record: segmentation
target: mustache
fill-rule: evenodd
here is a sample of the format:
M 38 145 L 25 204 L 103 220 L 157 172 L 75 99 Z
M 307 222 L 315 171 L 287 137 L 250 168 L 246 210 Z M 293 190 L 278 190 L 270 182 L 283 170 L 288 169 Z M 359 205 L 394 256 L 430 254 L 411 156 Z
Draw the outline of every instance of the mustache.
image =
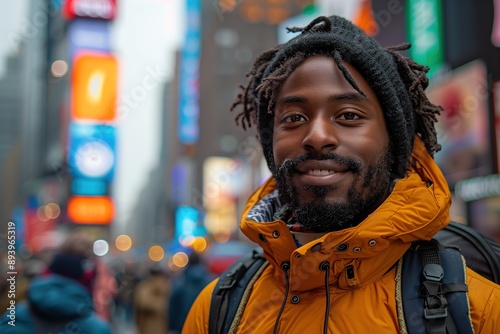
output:
M 299 164 L 309 160 L 331 160 L 337 163 L 337 164 L 346 166 L 355 173 L 359 172 L 362 169 L 363 165 L 360 161 L 334 153 L 318 154 L 311 153 L 296 157 L 292 159 L 287 159 L 280 164 L 277 169 L 277 175 L 282 176 L 291 175 L 296 169 Z

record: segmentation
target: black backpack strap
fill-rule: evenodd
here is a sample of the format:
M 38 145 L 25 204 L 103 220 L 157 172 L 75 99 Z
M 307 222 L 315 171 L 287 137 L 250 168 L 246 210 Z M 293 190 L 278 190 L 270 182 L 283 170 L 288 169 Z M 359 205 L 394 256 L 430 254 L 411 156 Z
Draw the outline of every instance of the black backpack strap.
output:
M 471 322 L 465 277 L 465 264 L 458 249 L 450 247 L 444 247 L 435 239 L 428 241 L 416 241 L 405 254 L 402 260 L 400 283 L 401 281 L 402 304 L 404 315 L 404 324 L 409 334 L 422 333 L 422 329 L 425 328 L 425 332 L 431 334 L 450 334 L 454 333 L 467 334 L 474 334 L 473 327 Z
M 209 316 L 209 334 L 224 334 L 228 333 L 241 301 L 249 283 L 255 275 L 261 273 L 261 267 L 267 263 L 264 257 L 261 249 L 254 251 L 240 259 L 230 266 L 220 277 L 213 290 Z
M 444 229 L 439 231 L 434 238 L 438 240 L 445 245 L 453 245 L 457 247 L 465 258 L 468 266 L 476 272 L 494 282 L 500 285 L 500 245 L 494 240 L 481 234 L 470 226 L 451 221 L 449 225 Z

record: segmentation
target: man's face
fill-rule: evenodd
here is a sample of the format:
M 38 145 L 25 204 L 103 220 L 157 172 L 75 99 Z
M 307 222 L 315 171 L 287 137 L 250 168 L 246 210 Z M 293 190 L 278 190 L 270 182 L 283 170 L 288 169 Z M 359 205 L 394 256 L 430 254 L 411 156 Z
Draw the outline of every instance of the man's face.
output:
M 282 201 L 288 203 L 298 220 L 306 229 L 318 232 L 333 231 L 356 225 L 378 206 L 387 197 L 389 186 L 389 168 L 391 161 L 389 150 L 389 138 L 382 110 L 374 92 L 358 71 L 349 64 L 343 63 L 365 96 L 352 87 L 344 77 L 333 59 L 323 56 L 314 56 L 302 63 L 286 80 L 277 98 L 274 117 L 273 150 L 276 168 L 274 174 Z

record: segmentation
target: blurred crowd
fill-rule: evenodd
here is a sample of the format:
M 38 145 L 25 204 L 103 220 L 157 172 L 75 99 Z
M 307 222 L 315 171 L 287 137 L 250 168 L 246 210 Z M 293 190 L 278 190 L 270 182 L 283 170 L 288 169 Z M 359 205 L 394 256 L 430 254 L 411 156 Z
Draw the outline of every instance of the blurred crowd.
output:
M 2 258 L 2 277 L 0 283 L 0 332 L 5 334 L 10 333 L 27 333 L 72 332 L 97 334 L 104 333 L 144 334 L 149 333 L 180 333 L 189 309 L 200 291 L 215 278 L 215 274 L 210 271 L 203 256 L 194 252 L 190 254 L 188 264 L 180 271 L 174 272 L 157 262 L 138 260 L 130 258 L 121 259 L 117 258 L 107 262 L 93 254 L 92 245 L 93 240 L 82 234 L 75 233 L 68 236 L 61 246 L 54 250 L 47 250 L 34 254 L 28 258 L 16 258 L 16 275 L 11 275 L 6 258 Z M 14 290 L 11 283 L 15 283 Z

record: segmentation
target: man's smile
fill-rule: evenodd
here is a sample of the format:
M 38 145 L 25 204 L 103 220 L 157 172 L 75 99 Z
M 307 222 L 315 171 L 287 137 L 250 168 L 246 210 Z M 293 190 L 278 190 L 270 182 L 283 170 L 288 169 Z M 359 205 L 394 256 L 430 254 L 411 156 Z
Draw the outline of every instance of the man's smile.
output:
M 314 170 L 310 170 L 306 172 L 307 175 L 320 176 L 326 176 L 331 175 L 337 172 L 329 170 L 320 170 L 316 169 Z
M 294 176 L 295 180 L 302 185 L 311 186 L 333 186 L 337 184 L 346 176 L 347 172 L 351 172 L 351 169 L 347 166 L 328 159 L 326 160 L 307 160 L 297 165 Z

